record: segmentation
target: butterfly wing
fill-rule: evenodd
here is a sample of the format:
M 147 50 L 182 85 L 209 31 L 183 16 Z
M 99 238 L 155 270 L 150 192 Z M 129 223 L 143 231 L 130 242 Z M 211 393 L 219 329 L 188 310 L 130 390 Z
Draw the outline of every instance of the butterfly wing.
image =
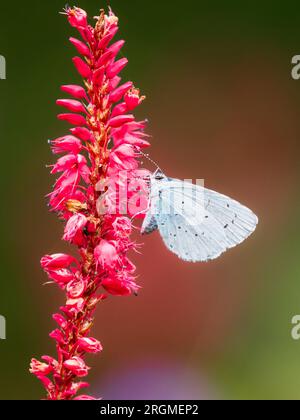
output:
M 239 244 L 249 237 L 255 230 L 258 223 L 258 218 L 252 211 L 238 202 L 226 196 L 211 190 L 205 190 L 205 207 L 219 222 L 223 227 L 225 232 L 227 243 L 227 248 L 232 248 Z
M 142 230 L 146 230 L 150 220 L 155 221 L 164 242 L 168 249 L 184 260 L 194 262 L 215 259 L 228 249 L 233 247 L 242 242 L 255 230 L 258 220 L 252 211 L 236 201 L 218 193 L 193 184 L 173 179 L 165 178 L 159 181 L 153 181 L 153 194 L 151 194 L 151 209 L 145 220 Z
M 152 212 L 149 211 L 146 216 L 143 223 L 141 230 L 141 233 L 144 234 L 149 234 L 158 229 L 158 224 L 157 220 L 155 216 L 150 213 Z

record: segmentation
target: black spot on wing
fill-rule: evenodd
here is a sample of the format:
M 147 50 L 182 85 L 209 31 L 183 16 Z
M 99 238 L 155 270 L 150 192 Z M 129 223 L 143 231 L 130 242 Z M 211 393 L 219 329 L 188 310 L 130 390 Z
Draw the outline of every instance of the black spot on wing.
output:
M 145 234 L 149 234 L 158 229 L 158 224 L 156 218 L 153 216 L 150 221 L 148 225 L 145 228 L 143 232 L 143 236 Z

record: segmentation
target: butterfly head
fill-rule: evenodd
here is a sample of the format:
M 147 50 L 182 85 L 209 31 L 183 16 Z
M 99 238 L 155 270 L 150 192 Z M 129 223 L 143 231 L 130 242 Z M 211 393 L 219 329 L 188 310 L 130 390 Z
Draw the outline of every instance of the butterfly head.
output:
M 159 169 L 158 169 L 153 173 L 152 177 L 156 180 L 159 181 L 165 179 L 166 177 L 163 172 Z

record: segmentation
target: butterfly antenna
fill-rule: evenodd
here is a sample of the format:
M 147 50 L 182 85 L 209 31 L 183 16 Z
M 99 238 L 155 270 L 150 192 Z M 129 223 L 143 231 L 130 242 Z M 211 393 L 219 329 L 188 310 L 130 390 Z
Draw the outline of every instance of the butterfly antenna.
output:
M 158 170 L 163 173 L 163 172 L 157 163 L 151 158 L 150 158 L 149 154 L 146 154 L 140 150 L 139 149 L 139 153 L 149 161 L 155 166 L 156 166 L 157 170 Z
M 132 224 L 133 221 L 137 216 L 142 214 L 145 213 L 145 210 L 141 210 L 143 211 L 140 211 L 136 213 L 132 216 L 130 220 Z

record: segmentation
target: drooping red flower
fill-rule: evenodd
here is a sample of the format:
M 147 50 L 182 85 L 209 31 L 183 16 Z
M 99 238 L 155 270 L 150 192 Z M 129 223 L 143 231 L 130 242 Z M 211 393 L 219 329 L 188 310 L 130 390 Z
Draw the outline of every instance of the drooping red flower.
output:
M 48 364 L 37 361 L 39 360 L 33 359 L 32 359 L 30 368 L 30 372 L 38 376 L 40 375 L 44 376 L 49 374 L 52 370 L 51 366 L 48 365 Z
M 97 266 L 99 266 L 107 270 L 111 270 L 115 268 L 119 257 L 118 258 L 118 253 L 116 248 L 114 244 L 103 239 L 97 247 L 95 248 L 94 253 L 94 257 L 96 261 Z
M 140 197 L 142 191 L 147 190 L 146 176 L 149 172 L 139 169 L 139 151 L 149 146 L 148 137 L 145 133 L 146 121 L 136 121 L 132 112 L 145 99 L 131 81 L 121 84 L 120 73 L 128 63 L 128 59 L 117 57 L 124 44 L 123 40 L 112 42 L 118 31 L 118 19 L 111 10 L 107 15 L 102 10 L 94 27 L 89 26 L 87 12 L 77 7 L 67 7 L 66 12 L 70 25 L 78 31 L 80 39 L 71 36 L 70 41 L 80 56 L 73 57 L 73 62 L 80 76 L 84 79 L 83 86 L 72 84 L 63 85 L 60 89 L 71 97 L 57 99 L 57 105 L 67 111 L 58 115 L 59 119 L 72 125 L 70 133 L 49 142 L 54 155 L 61 155 L 52 166 L 52 174 L 59 174 L 49 198 L 50 209 L 56 212 L 65 223 L 63 239 L 78 247 L 79 259 L 60 253 L 43 257 L 40 263 L 50 279 L 66 292 L 66 300 L 59 313 L 52 315 L 58 327 L 49 334 L 56 344 L 58 357 L 42 356 L 43 363 L 32 358 L 30 371 L 43 383 L 49 400 L 93 400 L 89 395 L 76 396 L 78 392 L 89 385 L 78 379 L 88 375 L 89 368 L 85 361 L 85 353 L 100 353 L 103 349 L 101 343 L 90 335 L 96 306 L 110 295 L 127 296 L 140 290 L 134 278 L 135 266 L 128 258 L 127 253 L 136 247 L 130 237 L 132 230 L 131 216 L 142 213 L 148 206 Z
M 89 353 L 97 353 L 102 351 L 103 350 L 102 346 L 99 341 L 94 338 L 85 337 L 79 339 L 77 344 L 79 349 Z
M 79 213 L 76 213 L 69 219 L 65 227 L 63 239 L 66 241 L 70 242 L 74 242 L 76 238 L 79 240 L 81 239 L 79 238 L 83 238 L 83 230 L 86 225 L 87 225 L 88 221 L 87 217 L 83 214 Z
M 68 370 L 78 377 L 84 377 L 88 375 L 88 371 L 89 369 L 86 365 L 83 359 L 77 356 L 75 356 L 65 361 L 63 365 Z

